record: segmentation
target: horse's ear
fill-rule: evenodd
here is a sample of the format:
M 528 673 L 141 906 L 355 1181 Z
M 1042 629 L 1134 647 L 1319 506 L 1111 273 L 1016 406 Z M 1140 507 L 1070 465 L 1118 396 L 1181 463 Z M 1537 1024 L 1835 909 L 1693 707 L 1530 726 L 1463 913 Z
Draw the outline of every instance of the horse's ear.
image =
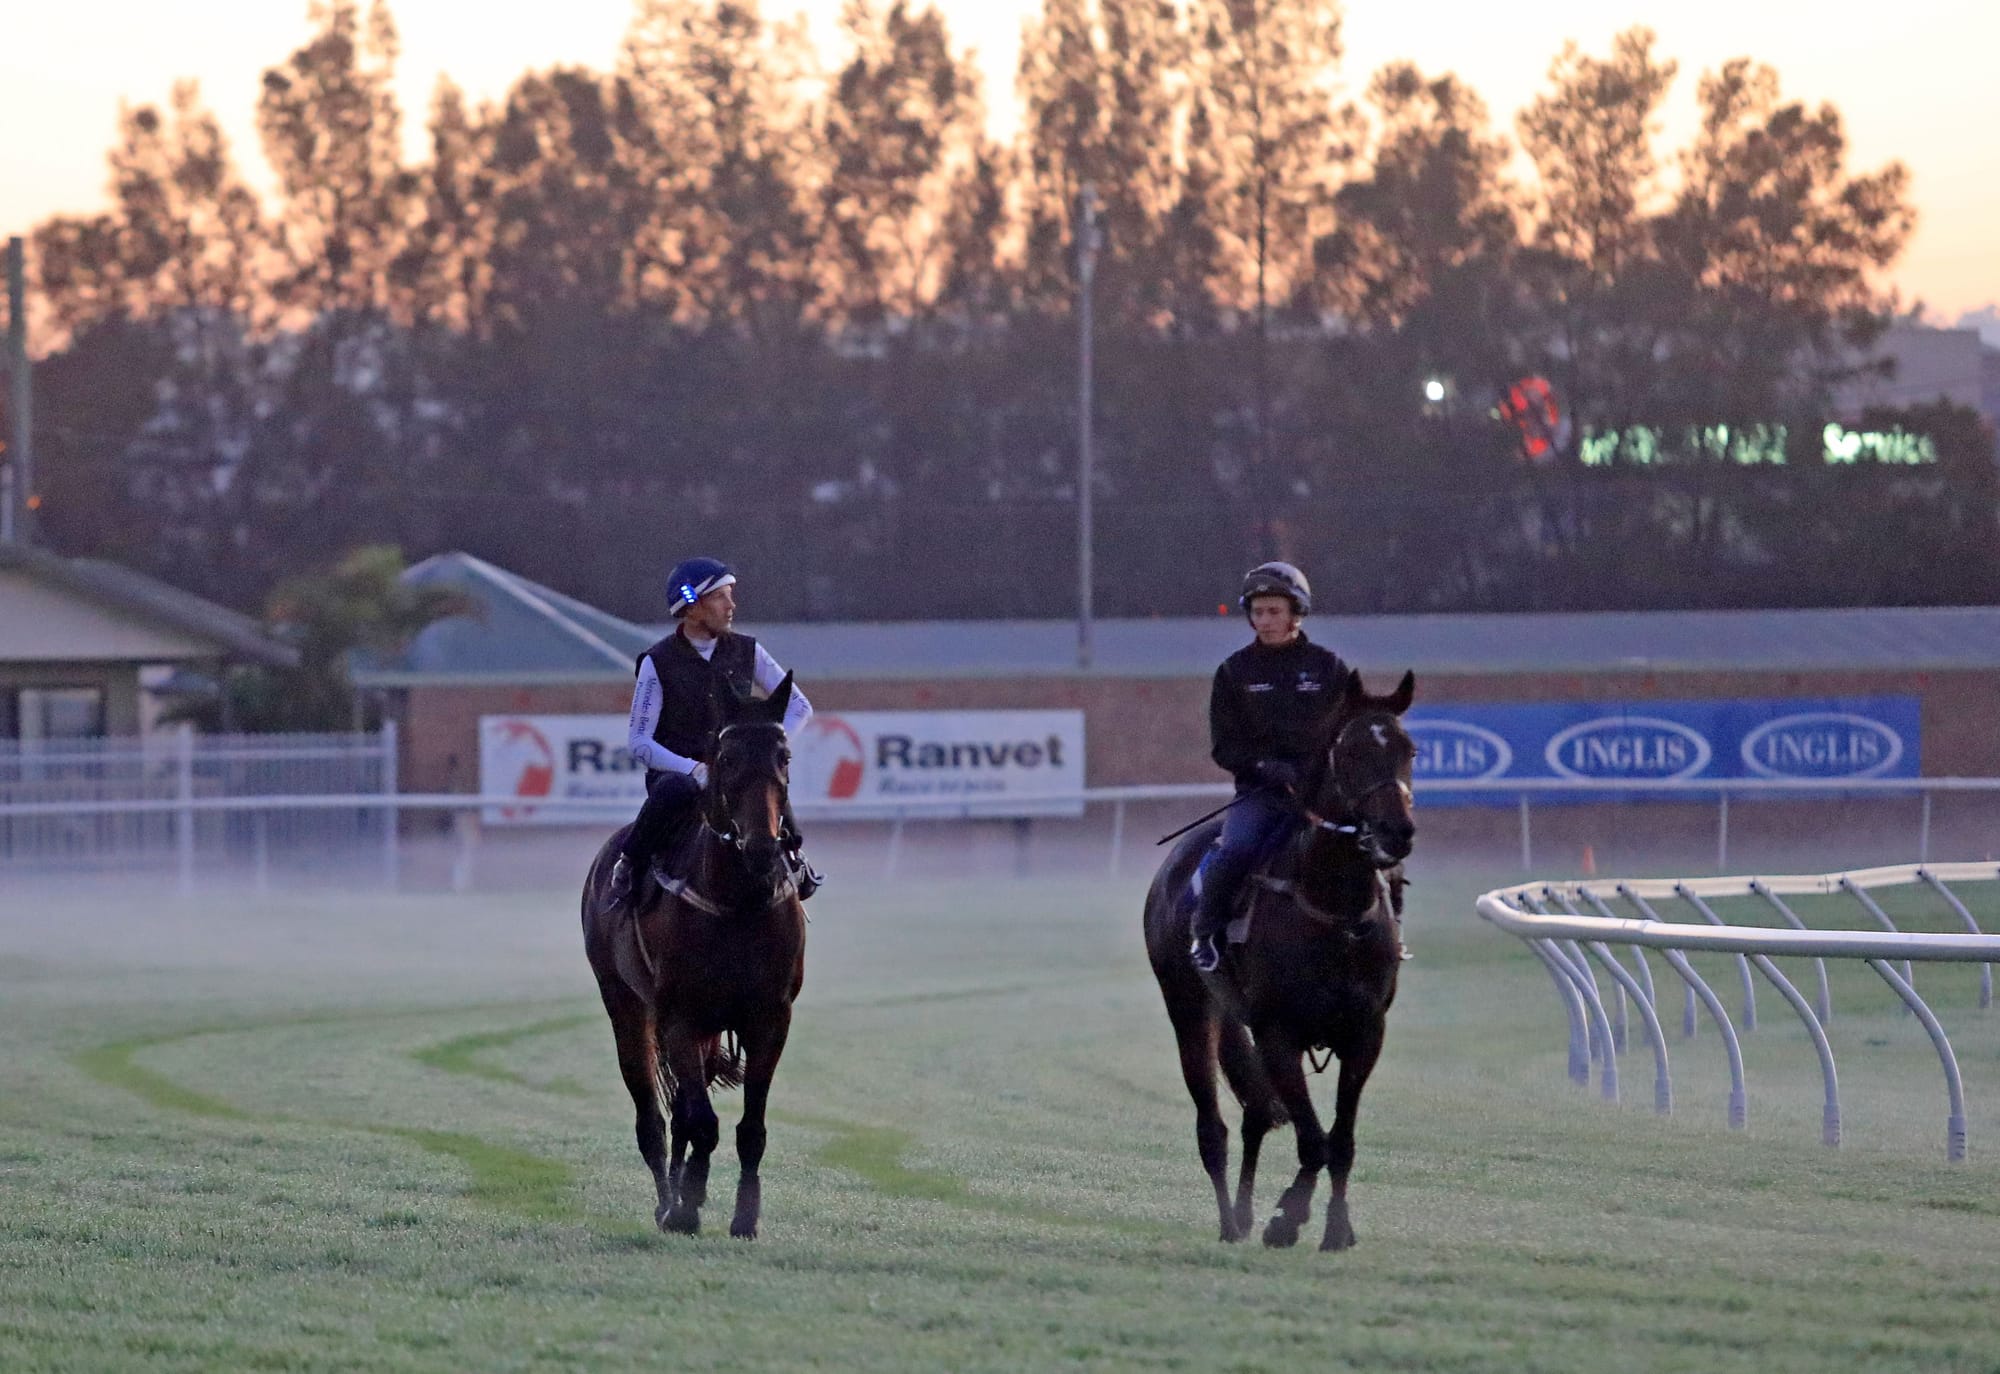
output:
M 1358 669 L 1349 668 L 1343 687 L 1344 707 L 1350 711 L 1359 707 L 1365 703 L 1367 695 Z
M 1389 709 L 1399 716 L 1410 707 L 1414 698 L 1415 680 L 1413 671 L 1406 670 L 1395 691 L 1386 703 Z
M 782 724 L 786 716 L 794 690 L 793 672 L 787 671 L 778 686 L 763 705 L 769 721 Z

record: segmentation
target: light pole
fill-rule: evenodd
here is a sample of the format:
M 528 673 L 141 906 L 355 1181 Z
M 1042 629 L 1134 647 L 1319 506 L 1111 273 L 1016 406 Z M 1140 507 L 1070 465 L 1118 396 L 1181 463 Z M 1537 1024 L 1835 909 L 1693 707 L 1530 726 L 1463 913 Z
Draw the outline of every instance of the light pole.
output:
M 1097 256 L 1101 246 L 1097 196 L 1093 184 L 1085 183 L 1078 198 L 1076 240 L 1079 292 L 1078 315 L 1080 339 L 1078 521 L 1078 667 L 1090 668 L 1093 655 L 1093 514 L 1094 485 L 1093 422 L 1093 282 Z
M 0 356 L 0 369 L 10 380 L 9 411 L 10 428 L 6 448 L 8 518 L 7 538 L 32 543 L 36 500 L 33 480 L 31 379 L 27 349 L 24 240 L 13 236 L 6 242 L 5 269 L 9 314 L 6 352 Z

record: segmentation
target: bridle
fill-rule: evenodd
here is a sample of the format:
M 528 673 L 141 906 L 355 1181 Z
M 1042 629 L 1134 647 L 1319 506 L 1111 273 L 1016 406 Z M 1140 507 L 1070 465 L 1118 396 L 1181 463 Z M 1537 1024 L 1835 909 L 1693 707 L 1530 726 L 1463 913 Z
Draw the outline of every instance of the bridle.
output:
M 1357 842 L 1365 846 L 1373 839 L 1373 826 L 1364 817 L 1363 808 L 1374 795 L 1392 787 L 1400 788 L 1408 799 L 1408 787 L 1394 771 L 1358 792 L 1351 792 L 1344 784 L 1339 772 L 1338 760 L 1351 732 L 1364 724 L 1380 727 L 1385 720 L 1394 720 L 1386 711 L 1369 711 L 1356 716 L 1341 727 L 1328 749 L 1328 770 L 1326 780 L 1340 809 L 1339 816 L 1328 818 L 1307 805 L 1300 806 L 1304 817 L 1314 829 L 1334 834 L 1354 837 Z
M 737 833 L 734 822 L 728 811 L 721 787 L 717 785 L 708 788 L 703 809 L 703 825 L 719 839 L 733 846 L 740 855 L 746 855 L 751 838 Z M 740 722 L 725 727 L 717 733 L 713 755 L 719 759 L 723 743 L 732 732 L 743 730 L 779 730 L 782 737 L 782 727 L 771 722 Z M 789 787 L 789 766 L 781 762 L 772 779 L 785 789 Z

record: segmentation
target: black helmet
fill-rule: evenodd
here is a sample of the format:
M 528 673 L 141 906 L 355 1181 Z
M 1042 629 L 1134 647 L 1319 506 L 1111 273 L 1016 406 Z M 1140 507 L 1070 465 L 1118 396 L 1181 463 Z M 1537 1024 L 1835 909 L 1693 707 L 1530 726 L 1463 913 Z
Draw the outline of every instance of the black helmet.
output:
M 1238 606 L 1247 612 L 1254 597 L 1269 595 L 1280 595 L 1289 598 L 1300 616 L 1310 614 L 1312 605 L 1312 594 L 1308 579 L 1296 566 L 1282 561 L 1271 561 L 1259 565 L 1245 575 Z

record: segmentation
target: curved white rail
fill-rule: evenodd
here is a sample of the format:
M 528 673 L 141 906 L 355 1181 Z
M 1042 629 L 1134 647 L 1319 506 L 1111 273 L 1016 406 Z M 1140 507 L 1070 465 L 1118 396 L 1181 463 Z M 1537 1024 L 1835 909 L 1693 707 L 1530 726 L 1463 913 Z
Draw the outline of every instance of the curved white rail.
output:
M 1744 1030 L 1756 1028 L 1752 967 L 1774 985 L 1803 1023 L 1819 1056 L 1825 1085 L 1823 1140 L 1838 1145 L 1841 1121 L 1835 1060 L 1823 1026 L 1832 1013 L 1823 964 L 1819 970 L 1819 1005 L 1815 1008 L 1771 961 L 1771 956 L 1859 959 L 1876 971 L 1924 1026 L 1939 1056 L 1948 1097 L 1947 1157 L 1962 1160 L 1967 1146 L 1962 1078 L 1946 1032 L 1914 986 L 1910 971 L 1915 962 L 1978 962 L 1988 965 L 1982 977 L 1981 1008 L 1991 1005 L 1991 961 L 2000 961 L 2000 934 L 1985 934 L 1949 884 L 2000 880 L 2000 865 L 1990 863 L 1911 865 L 1821 875 L 1542 883 L 1494 890 L 1476 901 L 1480 916 L 1523 941 L 1549 968 L 1561 996 L 1570 1036 L 1569 1076 L 1582 1082 L 1592 1058 L 1603 1064 L 1603 1096 L 1617 1099 L 1616 1055 L 1624 1046 L 1624 1001 L 1636 1000 L 1656 1065 L 1656 1109 L 1668 1113 L 1672 1099 L 1666 1041 L 1657 1012 L 1657 993 L 1642 950 L 1659 949 L 1688 987 L 1683 1039 L 1694 1035 L 1694 1004 L 1698 999 L 1722 1034 L 1731 1076 L 1730 1126 L 1741 1129 L 1748 1115 L 1739 1036 L 1720 1000 L 1683 957 L 1687 950 L 1736 955 L 1744 981 Z M 1917 884 L 1938 895 L 1967 934 L 1899 932 L 1871 891 Z M 1880 930 L 1809 930 L 1782 899 L 1801 895 L 1848 896 Z M 1712 898 L 1757 897 L 1787 920 L 1786 929 L 1727 925 L 1709 904 Z M 1617 1004 L 1617 1036 L 1589 966 L 1593 960 L 1612 976 Z M 1681 902 L 1701 922 L 1660 920 L 1654 902 Z M 1631 945 L 1639 974 L 1624 969 L 1611 945 Z M 1635 919 L 1613 915 L 1610 903 L 1621 899 L 1640 914 Z

